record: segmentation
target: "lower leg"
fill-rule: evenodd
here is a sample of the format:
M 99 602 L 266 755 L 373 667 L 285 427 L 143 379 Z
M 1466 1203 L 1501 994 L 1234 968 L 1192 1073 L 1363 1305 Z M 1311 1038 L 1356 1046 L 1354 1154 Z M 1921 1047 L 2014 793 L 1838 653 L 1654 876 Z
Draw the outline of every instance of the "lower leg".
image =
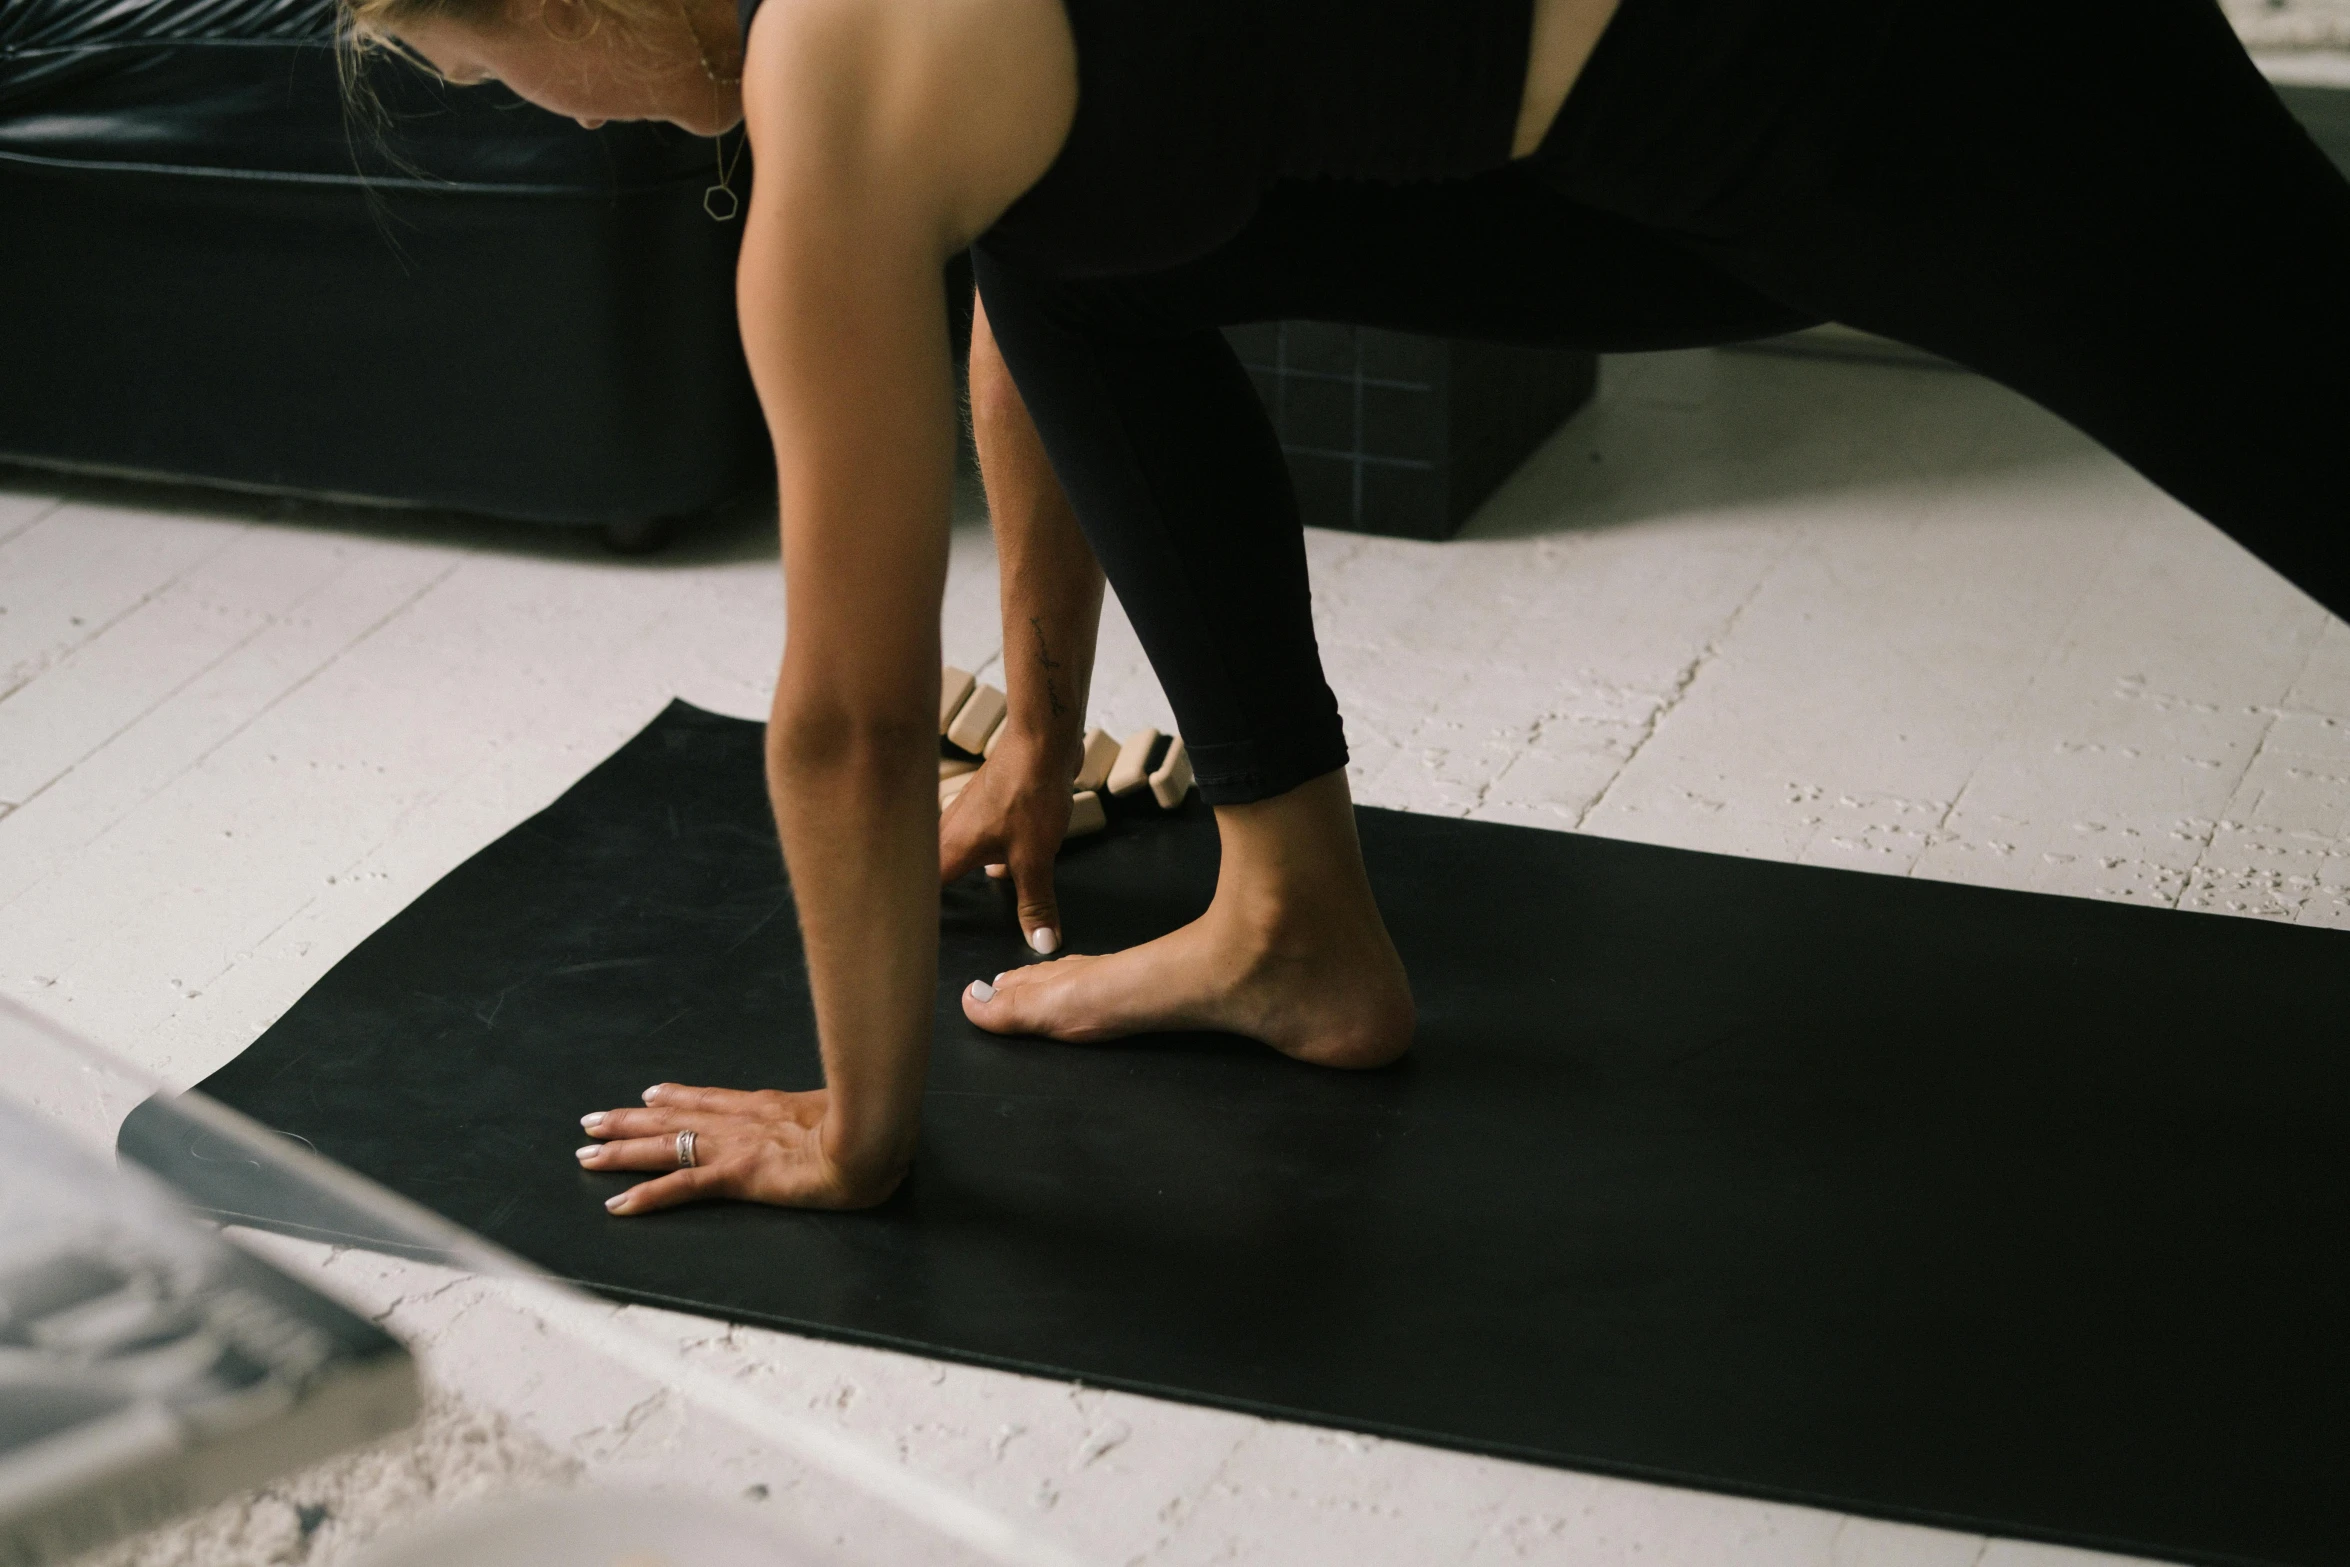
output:
M 1384 1066 L 1408 1050 L 1415 1018 L 1408 980 L 1376 906 L 1362 862 L 1345 775 L 1339 770 L 1267 800 L 1216 809 L 1222 855 L 1216 894 L 1202 918 L 1166 936 L 1116 954 L 1072 957 L 1016 969 L 965 992 L 964 1012 L 975 1024 L 994 1032 L 1089 1042 L 1146 1032 L 1209 1030 L 1241 1034 L 1312 1064 L 1356 1068 Z

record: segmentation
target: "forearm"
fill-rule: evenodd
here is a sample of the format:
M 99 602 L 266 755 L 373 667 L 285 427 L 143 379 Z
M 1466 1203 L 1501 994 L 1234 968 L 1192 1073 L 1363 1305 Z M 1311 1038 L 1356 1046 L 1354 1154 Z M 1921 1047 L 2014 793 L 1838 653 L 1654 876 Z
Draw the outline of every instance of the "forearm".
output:
M 1006 366 L 997 351 L 983 309 L 976 310 L 970 367 L 973 426 L 998 553 L 1008 720 L 1020 742 L 1067 754 L 1072 765 L 1082 736 L 1105 582 Z
M 746 289 L 745 322 L 778 319 L 780 344 L 761 334 L 753 361 L 777 454 L 787 634 L 767 736 L 769 785 L 799 918 L 828 1096 L 822 1135 L 825 1155 L 862 1190 L 886 1190 L 914 1151 L 935 997 L 939 892 L 935 766 L 940 654 L 938 630 L 953 463 L 952 386 L 934 268 L 908 265 L 893 289 L 870 268 L 851 285 L 824 279 L 847 297 L 834 307 L 753 281 Z
M 937 627 L 945 570 L 945 525 L 952 466 L 952 415 L 942 357 L 936 382 L 912 378 L 886 393 L 896 406 L 931 409 L 888 430 L 875 421 L 870 453 L 844 438 L 839 454 L 854 459 L 834 472 L 784 439 L 786 639 L 767 736 L 768 780 L 799 919 L 830 1104 L 823 1131 L 826 1156 L 865 1187 L 893 1185 L 914 1147 L 934 1009 L 938 942 L 936 732 L 941 658 Z
M 912 1156 L 929 1047 L 936 981 L 938 905 L 934 724 L 871 724 L 845 716 L 836 707 L 789 696 L 786 680 L 771 716 L 767 757 L 770 791 L 798 910 L 830 1104 L 824 1135 L 827 1158 L 860 1180 L 892 1180 Z

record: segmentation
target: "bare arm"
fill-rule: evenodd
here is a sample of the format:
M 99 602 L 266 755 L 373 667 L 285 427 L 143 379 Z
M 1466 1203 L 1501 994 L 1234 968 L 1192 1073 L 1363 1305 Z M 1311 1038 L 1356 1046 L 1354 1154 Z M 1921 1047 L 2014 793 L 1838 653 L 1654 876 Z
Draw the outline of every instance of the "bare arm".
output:
M 999 561 L 1010 721 L 1023 734 L 1060 743 L 1073 769 L 1091 677 L 1105 581 L 996 344 L 982 308 L 975 311 L 971 364 L 971 385 L 976 438 Z
M 969 374 L 975 434 L 998 552 L 1008 710 L 1007 733 L 977 780 L 958 797 L 941 826 L 941 878 L 952 881 L 982 862 L 1007 863 L 1015 883 L 1020 928 L 1034 948 L 1049 953 L 1062 946 L 1062 924 L 1053 888 L 1053 859 L 1067 827 L 1070 778 L 1077 766 L 1104 590 L 1103 577 L 993 339 L 983 307 L 975 312 Z
M 938 890 L 928 852 L 935 813 L 935 726 L 940 658 L 937 636 L 952 469 L 952 389 L 935 251 L 882 215 L 801 203 L 797 215 L 775 211 L 746 234 L 741 296 L 746 346 L 777 449 L 787 636 L 768 730 L 767 777 L 799 910 L 830 1099 L 822 1127 L 824 1160 L 856 1191 L 887 1191 L 912 1155 L 934 992 Z M 813 242 L 804 236 L 814 208 L 828 232 Z M 830 263 L 860 253 L 865 263 L 850 270 Z M 835 250 L 865 223 L 864 243 Z
M 681 1128 L 708 1140 L 705 1162 L 630 1190 L 615 1209 L 626 1214 L 717 1194 L 812 1206 L 865 1206 L 894 1190 L 914 1150 L 935 993 L 938 897 L 934 755 L 955 408 L 939 280 L 944 258 L 990 222 L 1050 163 L 1074 106 L 1074 51 L 1055 0 L 936 0 L 927 7 L 875 7 L 852 0 L 769 0 L 752 35 L 743 91 L 758 173 L 740 264 L 738 300 L 746 354 L 777 452 L 787 632 L 767 738 L 767 774 L 801 925 L 825 1073 L 823 1090 L 788 1094 L 660 1085 L 642 1110 L 610 1112 L 591 1132 L 632 1139 L 653 1160 Z M 616 1162 L 623 1146 L 607 1143 L 595 1168 L 662 1168 Z

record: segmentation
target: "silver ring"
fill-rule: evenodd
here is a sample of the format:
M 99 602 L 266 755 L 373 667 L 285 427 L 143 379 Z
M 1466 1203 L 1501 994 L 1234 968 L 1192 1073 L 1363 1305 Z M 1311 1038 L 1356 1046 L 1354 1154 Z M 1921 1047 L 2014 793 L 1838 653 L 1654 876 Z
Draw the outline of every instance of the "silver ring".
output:
M 679 1168 L 691 1168 L 697 1165 L 697 1132 L 688 1129 L 679 1131 L 676 1135 L 676 1157 Z

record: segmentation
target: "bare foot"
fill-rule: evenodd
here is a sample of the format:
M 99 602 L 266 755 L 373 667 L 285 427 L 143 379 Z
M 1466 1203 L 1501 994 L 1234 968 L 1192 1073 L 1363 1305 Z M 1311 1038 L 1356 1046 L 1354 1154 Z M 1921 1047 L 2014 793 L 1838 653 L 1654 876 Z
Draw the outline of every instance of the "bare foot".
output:
M 1163 937 L 1118 953 L 1030 965 L 968 987 L 962 1001 L 967 1018 L 989 1031 L 1089 1043 L 1144 1032 L 1211 1029 L 1255 1038 L 1296 1059 L 1332 1067 L 1369 1068 L 1388 1064 L 1409 1049 L 1416 1017 L 1409 984 L 1364 875 L 1344 774 L 1336 771 L 1270 800 L 1216 810 L 1223 851 L 1217 892 L 1205 916 Z
M 1214 912 L 1156 940 L 1110 955 L 1069 957 L 1022 967 L 966 988 L 962 1005 L 969 1020 L 989 1031 L 1087 1043 L 1147 1032 L 1207 1030 L 1241 1034 L 1312 1065 L 1362 1069 L 1387 1065 L 1409 1049 L 1416 1014 L 1403 967 L 1383 927 L 1339 934 L 1302 919 L 1286 930 L 1245 932 Z

